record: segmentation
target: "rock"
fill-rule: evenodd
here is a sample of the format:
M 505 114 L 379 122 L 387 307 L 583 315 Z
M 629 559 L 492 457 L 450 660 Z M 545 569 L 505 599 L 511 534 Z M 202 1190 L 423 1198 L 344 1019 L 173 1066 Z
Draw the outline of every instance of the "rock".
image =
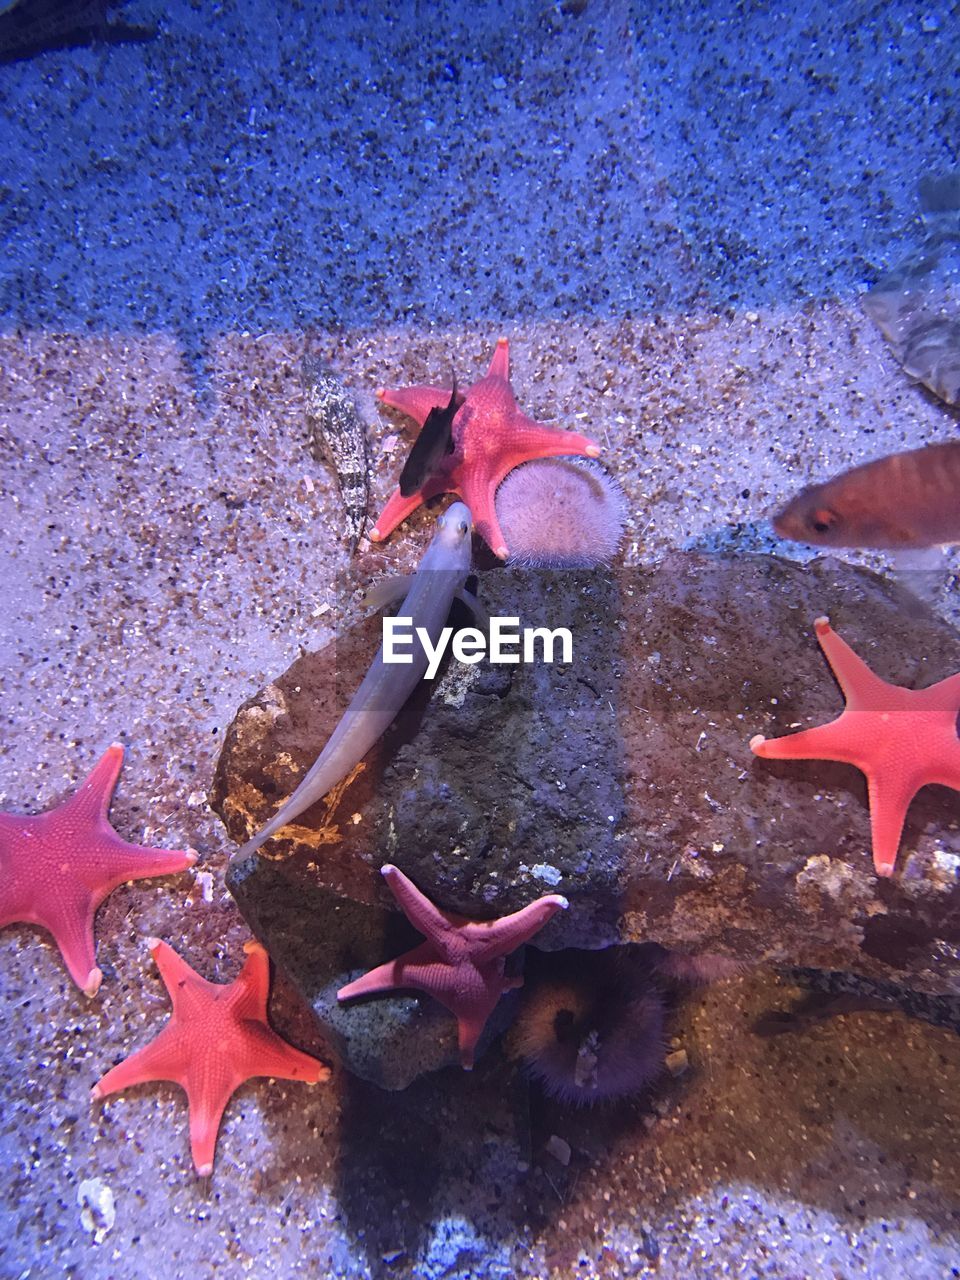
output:
M 618 696 L 643 719 L 625 728 L 627 864 L 621 874 L 628 887 L 623 933 L 681 951 L 708 951 L 748 963 L 767 961 L 857 972 L 934 992 L 955 991 L 960 983 L 960 883 L 955 872 L 960 798 L 950 789 L 930 787 L 919 793 L 908 813 L 895 879 L 882 881 L 873 872 L 865 778 L 851 766 L 822 762 L 770 762 L 753 759 L 746 745 L 754 732 L 770 736 L 834 719 L 844 703 L 814 636 L 813 619 L 822 613 L 880 676 L 892 682 L 922 688 L 960 670 L 960 635 L 907 592 L 884 578 L 826 558 L 803 567 L 768 556 L 702 558 L 676 554 L 624 592 L 624 626 L 631 648 Z
M 545 1145 L 545 1150 L 549 1154 L 559 1163 L 565 1167 L 569 1165 L 571 1157 L 571 1150 L 570 1146 L 563 1138 L 555 1134 L 550 1137 Z
M 255 903 L 286 885 L 286 901 L 326 887 L 338 898 L 387 904 L 376 870 L 391 860 L 443 907 L 482 919 L 513 911 L 546 891 L 562 892 L 571 902 L 534 940 L 546 949 L 648 939 L 680 952 L 708 951 L 741 963 L 771 962 L 854 972 L 936 993 L 960 986 L 959 798 L 947 788 L 925 788 L 910 807 L 895 879 L 879 881 L 872 870 L 865 779 L 850 765 L 759 761 L 747 748 L 752 733 L 774 736 L 836 717 L 844 704 L 813 634 L 813 618 L 824 615 L 886 680 L 921 687 L 960 670 L 960 636 L 900 588 L 869 572 L 824 559 L 804 567 L 768 556 L 714 556 L 674 553 L 658 567 L 617 573 L 493 571 L 482 575 L 480 595 L 491 614 L 519 615 L 524 625 L 569 626 L 573 634 L 573 665 L 465 666 L 450 661 L 433 689 L 423 685 L 328 815 L 321 803 L 266 848 L 286 856 L 282 863 L 261 859 L 231 886 L 254 929 L 267 916 Z M 304 657 L 241 709 L 226 738 L 211 800 L 237 843 L 271 814 L 321 748 L 376 651 L 380 626 L 375 620 L 346 632 L 335 647 Z M 319 914 L 286 965 L 295 979 L 327 925 Z M 285 954 L 283 913 L 270 912 L 269 950 Z M 344 966 L 358 969 L 403 949 L 376 952 L 374 929 L 368 958 Z
M 689 1061 L 687 1053 L 685 1049 L 681 1048 L 667 1054 L 664 1060 L 665 1067 L 672 1076 L 677 1077 L 685 1073 L 689 1066 Z
M 623 673 L 615 645 L 621 602 L 617 581 L 598 572 L 499 572 L 483 576 L 484 605 L 492 615 L 521 616 L 523 626 L 567 626 L 573 634 L 574 664 L 463 665 L 451 660 L 432 690 L 425 681 L 326 820 L 321 802 L 267 847 L 291 854 L 285 868 L 316 862 L 315 877 L 349 898 L 387 902 L 376 871 L 388 859 L 397 865 L 432 899 L 461 914 L 487 919 L 518 909 L 545 893 L 577 891 L 577 911 L 560 913 L 536 937 L 538 947 L 593 946 L 616 940 L 621 911 L 623 850 L 617 831 L 624 812 L 622 746 L 615 691 Z M 379 641 L 379 620 L 351 629 L 335 646 L 299 659 L 285 674 L 242 707 L 228 733 L 215 780 L 212 802 L 235 841 L 262 824 L 316 757 L 368 667 Z M 330 844 L 330 824 L 337 826 L 340 841 Z

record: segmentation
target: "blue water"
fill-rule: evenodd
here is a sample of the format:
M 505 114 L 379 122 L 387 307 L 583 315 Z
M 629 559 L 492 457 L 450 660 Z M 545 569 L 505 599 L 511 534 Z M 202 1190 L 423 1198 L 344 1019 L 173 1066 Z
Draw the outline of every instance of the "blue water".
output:
M 126 21 L 156 20 L 160 35 L 150 44 L 73 50 L 1 67 L 0 220 L 5 248 L 0 270 L 2 327 L 169 329 L 201 339 L 215 330 L 546 317 L 756 305 L 855 290 L 891 260 L 916 214 L 915 183 L 925 173 L 950 165 L 957 136 L 958 47 L 936 5 L 825 4 L 813 17 L 788 17 L 773 4 L 695 6 L 589 3 L 579 17 L 547 3 L 414 4 L 148 4 L 123 5 Z

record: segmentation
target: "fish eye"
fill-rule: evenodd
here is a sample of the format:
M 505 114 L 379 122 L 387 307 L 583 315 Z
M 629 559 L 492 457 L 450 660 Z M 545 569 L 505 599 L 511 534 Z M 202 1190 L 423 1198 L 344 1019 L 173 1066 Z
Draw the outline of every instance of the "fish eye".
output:
M 818 533 L 823 534 L 830 532 L 838 522 L 839 517 L 836 512 L 830 509 L 824 508 L 815 510 L 811 518 L 811 525 L 814 531 Z
M 469 525 L 464 521 L 460 521 L 458 528 L 461 535 L 465 535 L 468 531 Z

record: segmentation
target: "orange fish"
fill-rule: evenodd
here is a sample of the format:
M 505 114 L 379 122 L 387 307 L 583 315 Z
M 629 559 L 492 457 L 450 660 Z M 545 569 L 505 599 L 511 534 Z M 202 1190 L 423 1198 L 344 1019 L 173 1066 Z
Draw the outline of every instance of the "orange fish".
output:
M 782 537 L 828 547 L 917 548 L 960 542 L 960 442 L 947 442 L 886 456 L 848 470 L 823 483 L 806 487 L 772 519 L 775 531 Z

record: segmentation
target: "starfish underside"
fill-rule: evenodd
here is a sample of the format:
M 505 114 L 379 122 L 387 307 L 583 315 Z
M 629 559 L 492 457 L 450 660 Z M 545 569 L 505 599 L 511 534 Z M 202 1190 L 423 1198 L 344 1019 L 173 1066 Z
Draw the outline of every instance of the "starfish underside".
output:
M 435 998 L 457 1017 L 460 1060 L 464 1069 L 472 1069 L 477 1043 L 485 1024 L 503 992 L 522 985 L 522 978 L 505 975 L 505 958 L 535 934 L 559 910 L 567 906 L 567 900 L 559 895 L 547 895 L 512 914 L 490 922 L 473 921 L 437 908 L 398 868 L 386 864 L 381 871 L 406 917 L 428 940 L 404 955 L 382 965 L 343 987 L 337 997 L 342 1000 L 400 989 L 419 990 Z

